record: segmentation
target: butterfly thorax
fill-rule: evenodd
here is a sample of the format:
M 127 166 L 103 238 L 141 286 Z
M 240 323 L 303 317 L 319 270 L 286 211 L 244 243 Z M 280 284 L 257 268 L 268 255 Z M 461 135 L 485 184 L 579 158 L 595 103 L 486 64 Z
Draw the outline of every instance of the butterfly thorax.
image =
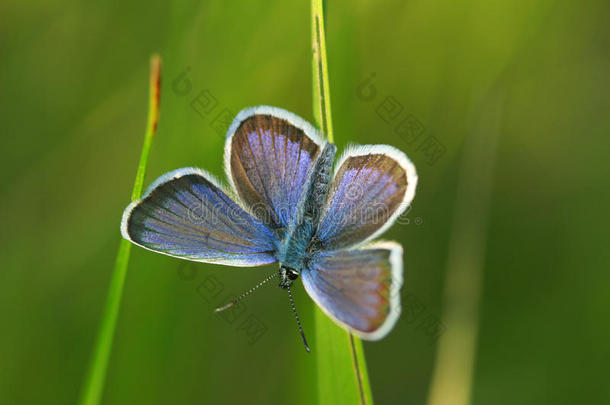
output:
M 322 211 L 326 203 L 332 175 L 332 167 L 337 148 L 332 143 L 326 143 L 317 159 L 296 215 L 296 219 L 288 231 L 278 251 L 278 259 L 280 263 L 280 287 L 287 289 L 299 275 L 301 270 L 305 267 L 315 234 L 321 218 Z

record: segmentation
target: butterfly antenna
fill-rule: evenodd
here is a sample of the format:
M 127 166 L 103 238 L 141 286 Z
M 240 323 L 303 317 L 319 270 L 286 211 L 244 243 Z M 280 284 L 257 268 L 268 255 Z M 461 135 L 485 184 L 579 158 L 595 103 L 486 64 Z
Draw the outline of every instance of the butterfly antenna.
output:
M 274 272 L 274 273 L 270 275 L 262 281 L 258 283 L 258 284 L 247 291 L 243 293 L 235 299 L 227 304 L 221 307 L 216 308 L 213 312 L 220 312 L 229 308 L 239 302 L 247 296 L 266 283 L 270 280 L 277 276 L 278 276 L 279 272 Z
M 301 325 L 300 319 L 296 310 L 290 287 L 287 288 L 288 291 L 289 299 L 291 307 L 296 319 L 297 323 L 306 351 L 309 353 L 310 351 L 306 338 Z

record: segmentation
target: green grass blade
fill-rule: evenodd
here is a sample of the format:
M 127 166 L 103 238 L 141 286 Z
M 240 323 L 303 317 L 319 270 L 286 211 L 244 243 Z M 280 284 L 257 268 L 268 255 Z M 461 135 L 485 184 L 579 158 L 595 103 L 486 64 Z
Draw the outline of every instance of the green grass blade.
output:
M 373 404 L 373 402 L 362 344 L 360 340 L 339 327 L 316 307 L 314 314 L 316 334 L 316 345 L 313 349 L 317 356 L 318 388 L 319 404 Z M 312 15 L 311 25 L 313 52 L 312 68 L 313 78 L 313 106 L 315 122 L 331 143 L 333 140 L 330 94 L 326 49 L 323 0 L 312 0 Z
M 460 165 L 453 223 L 449 241 L 449 249 L 445 279 L 443 320 L 446 330 L 439 338 L 434 370 L 432 377 L 427 405 L 469 405 L 471 401 L 476 357 L 480 304 L 482 294 L 487 235 L 487 227 L 494 184 L 494 169 L 502 123 L 503 91 L 494 89 L 486 98 L 480 113 L 480 121 L 473 129 L 462 149 L 463 153 Z
M 105 306 L 92 356 L 78 403 L 82 405 L 96 405 L 100 403 L 102 395 L 117 321 L 118 317 L 131 248 L 131 243 L 126 240 L 122 239 L 119 248 Z M 159 56 L 155 55 L 151 58 L 151 63 L 148 122 L 131 198 L 133 201 L 141 197 L 152 141 L 156 130 L 159 113 L 159 108 L 161 61 Z
M 313 55 L 312 63 L 313 83 L 313 102 L 314 118 L 323 134 L 325 134 L 330 142 L 334 142 L 332 127 L 330 93 L 328 74 L 328 66 L 326 52 L 325 27 L 324 23 L 323 0 L 312 0 L 312 17 L 311 24 Z

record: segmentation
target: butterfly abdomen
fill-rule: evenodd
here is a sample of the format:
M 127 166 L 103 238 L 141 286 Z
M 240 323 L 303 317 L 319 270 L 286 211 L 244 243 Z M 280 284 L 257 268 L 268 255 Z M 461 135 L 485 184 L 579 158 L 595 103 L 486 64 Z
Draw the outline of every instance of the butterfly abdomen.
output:
M 316 227 L 321 215 L 321 211 L 325 204 L 330 186 L 332 171 L 332 166 L 337 149 L 335 145 L 328 143 L 325 146 L 316 162 L 308 188 L 304 198 L 302 214 L 303 220 L 311 218 Z

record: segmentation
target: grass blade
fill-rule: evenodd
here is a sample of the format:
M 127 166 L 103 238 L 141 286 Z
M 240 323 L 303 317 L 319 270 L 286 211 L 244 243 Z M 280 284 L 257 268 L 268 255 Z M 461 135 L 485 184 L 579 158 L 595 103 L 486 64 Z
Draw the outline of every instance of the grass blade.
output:
M 316 307 L 314 315 L 316 334 L 316 346 L 314 350 L 317 356 L 318 390 L 319 403 L 348 404 L 373 404 L 373 402 L 362 344 L 360 340 L 338 326 Z M 313 51 L 312 69 L 313 77 L 313 102 L 314 118 L 318 126 L 327 137 L 329 141 L 333 143 L 330 94 L 326 49 L 323 0 L 312 0 L 311 28 Z
M 498 90 L 494 90 L 486 99 L 481 110 L 479 123 L 473 130 L 464 146 L 458 181 L 457 196 L 452 231 L 450 236 L 444 296 L 445 305 L 443 319 L 446 329 L 438 341 L 437 353 L 427 405 L 467 405 L 471 403 L 471 394 L 476 355 L 476 347 L 479 324 L 479 306 L 482 294 L 482 279 L 484 270 L 487 235 L 487 225 L 493 188 L 493 172 L 501 128 L 503 94 Z
M 96 405 L 100 403 L 102 395 L 120 306 L 132 243 L 122 238 L 119 248 L 104 310 L 89 367 L 79 399 L 78 403 L 82 405 Z M 156 130 L 159 114 L 161 59 L 157 54 L 151 58 L 151 65 L 149 99 L 148 119 L 145 137 L 131 197 L 132 201 L 138 199 L 141 195 L 152 142 Z
M 326 52 L 325 27 L 323 7 L 323 0 L 312 0 L 312 18 L 311 24 L 313 52 L 312 66 L 313 80 L 313 102 L 314 118 L 320 129 L 327 137 L 329 142 L 333 142 L 330 96 L 328 73 L 328 66 Z

